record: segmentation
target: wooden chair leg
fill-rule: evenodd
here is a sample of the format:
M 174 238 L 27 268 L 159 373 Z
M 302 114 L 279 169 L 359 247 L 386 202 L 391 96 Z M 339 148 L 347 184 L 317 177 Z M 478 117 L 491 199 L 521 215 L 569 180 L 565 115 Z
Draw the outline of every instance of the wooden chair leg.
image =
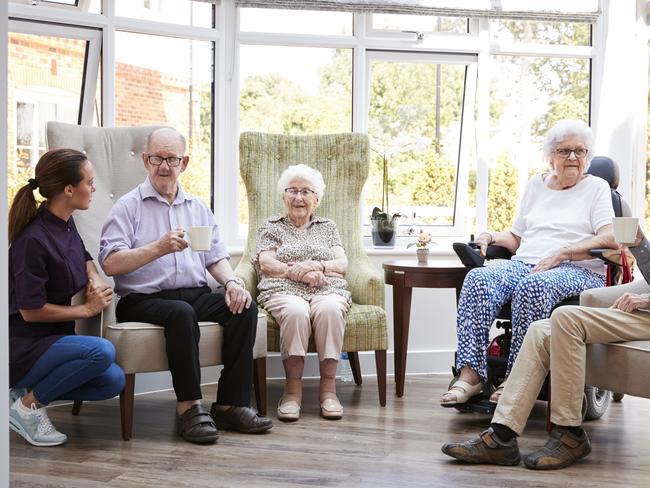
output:
M 134 397 L 135 377 L 135 373 L 133 373 L 124 375 L 126 380 L 124 389 L 120 394 L 120 405 L 121 423 L 122 437 L 124 441 L 130 440 L 132 433 L 134 408 Z
M 375 350 L 375 357 L 377 376 L 378 390 L 379 394 L 380 406 L 384 407 L 386 404 L 386 350 Z
M 81 407 L 83 402 L 80 400 L 75 400 L 73 404 L 72 411 L 72 415 L 77 416 L 79 415 Z
M 266 357 L 254 359 L 254 387 L 257 409 L 261 415 L 267 415 L 267 397 L 266 374 Z
M 360 364 L 358 352 L 348 352 L 348 357 L 353 376 L 356 385 L 362 385 L 362 377 L 360 368 Z

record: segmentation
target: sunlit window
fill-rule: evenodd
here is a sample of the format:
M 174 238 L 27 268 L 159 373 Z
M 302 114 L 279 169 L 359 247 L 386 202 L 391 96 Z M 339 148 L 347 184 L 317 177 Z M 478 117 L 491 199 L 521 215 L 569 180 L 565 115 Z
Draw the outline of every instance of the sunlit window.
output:
M 191 155 L 188 169 L 182 174 L 180 180 L 186 190 L 204 200 L 206 204 L 211 205 L 212 160 L 211 142 L 212 112 L 212 74 L 213 44 L 209 42 L 121 32 L 116 34 L 116 51 L 115 78 L 116 93 L 115 108 L 115 126 L 159 125 L 172 126 L 184 134 L 188 141 L 187 154 Z
M 515 42 L 560 45 L 587 46 L 591 45 L 591 24 L 570 22 L 549 22 L 533 21 L 511 20 L 490 20 L 490 27 L 491 36 L 496 40 L 501 40 Z
M 352 35 L 352 14 L 344 12 L 316 11 L 302 10 L 283 10 L 248 8 L 242 8 L 240 12 L 240 31 L 245 32 L 255 32 L 320 35 Z
M 364 189 L 364 215 L 369 219 L 373 207 L 382 205 L 383 162 L 385 157 L 389 171 L 388 186 L 390 213 L 399 212 L 408 218 L 403 224 L 449 226 L 454 224 L 463 103 L 466 69 L 465 65 L 400 61 L 398 56 L 394 61 L 373 60 L 370 66 L 368 131 L 372 150 L 369 179 Z
M 548 170 L 548 162 L 544 160 L 542 153 L 542 141 L 547 131 L 560 119 L 579 119 L 589 123 L 590 70 L 590 60 L 563 58 L 518 56 L 494 56 L 492 62 L 490 119 L 488 223 L 492 230 L 503 230 L 509 228 L 513 221 L 519 197 L 528 179 L 533 175 Z
M 148 20 L 204 27 L 213 27 L 213 5 L 205 2 L 198 2 L 190 0 L 115 0 L 115 13 L 120 16 Z
M 240 49 L 241 82 L 240 101 L 240 131 L 256 131 L 299 135 L 321 133 L 348 132 L 352 129 L 352 54 L 351 49 L 340 49 L 242 45 Z M 244 185 L 240 178 L 240 232 L 244 232 L 248 221 L 248 207 Z
M 78 122 L 82 88 L 84 77 L 84 60 L 86 55 L 87 41 L 62 37 L 36 35 L 13 32 L 9 34 L 8 51 L 9 66 L 8 79 L 8 197 L 11 202 L 15 193 L 33 173 L 33 169 L 39 158 L 46 150 L 45 128 L 47 121 Z
M 373 14 L 371 18 L 372 30 L 399 31 L 415 31 L 425 33 L 436 32 L 466 33 L 468 29 L 468 19 L 459 17 L 422 16 L 414 15 L 390 14 Z

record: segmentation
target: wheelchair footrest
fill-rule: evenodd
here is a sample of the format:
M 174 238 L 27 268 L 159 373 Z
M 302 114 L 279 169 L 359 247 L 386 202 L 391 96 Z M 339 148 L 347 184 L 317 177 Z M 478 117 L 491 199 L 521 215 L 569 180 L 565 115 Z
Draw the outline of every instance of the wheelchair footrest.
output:
M 492 415 L 496 408 L 496 404 L 489 401 L 489 396 L 479 395 L 471 399 L 467 403 L 454 405 L 454 408 L 462 412 L 467 413 L 475 413 Z

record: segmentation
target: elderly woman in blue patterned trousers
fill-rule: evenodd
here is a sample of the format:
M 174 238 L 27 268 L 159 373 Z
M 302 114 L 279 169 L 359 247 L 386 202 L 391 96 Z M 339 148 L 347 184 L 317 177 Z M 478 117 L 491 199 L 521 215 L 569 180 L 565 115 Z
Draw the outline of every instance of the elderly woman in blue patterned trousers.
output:
M 550 164 L 550 172 L 535 176 L 528 182 L 515 223 L 508 232 L 481 233 L 476 241 L 484 254 L 487 246 L 493 244 L 505 247 L 514 254 L 513 259 L 493 266 L 472 269 L 467 275 L 460 295 L 457 323 L 458 350 L 456 367 L 460 372 L 458 380 L 440 399 L 441 406 L 451 406 L 463 403 L 482 392 L 482 383 L 487 380 L 486 355 L 490 328 L 499 310 L 508 300 L 512 300 L 512 341 L 507 366 L 508 375 L 518 353 L 529 325 L 533 322 L 548 317 L 554 306 L 568 297 L 580 294 L 585 289 L 602 287 L 605 281 L 603 264 L 589 256 L 590 248 L 617 247 L 613 238 L 611 221 L 614 216 L 609 187 L 604 180 L 584 173 L 593 153 L 594 138 L 591 130 L 583 121 L 561 121 L 548 131 L 544 145 L 544 153 Z M 500 386 L 489 399 L 497 403 L 502 390 Z

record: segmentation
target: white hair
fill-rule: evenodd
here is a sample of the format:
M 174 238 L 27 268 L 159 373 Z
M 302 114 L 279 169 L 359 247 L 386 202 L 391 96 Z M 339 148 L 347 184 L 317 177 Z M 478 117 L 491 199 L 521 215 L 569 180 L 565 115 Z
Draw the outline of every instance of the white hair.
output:
M 309 182 L 312 190 L 317 194 L 319 201 L 321 200 L 326 186 L 321 173 L 307 165 L 303 164 L 299 164 L 295 165 L 291 165 L 284 170 L 279 179 L 277 185 L 277 190 L 282 199 L 284 194 L 285 188 L 289 187 L 291 182 L 298 179 L 302 179 Z
M 553 157 L 557 144 L 564 140 L 570 136 L 576 136 L 580 138 L 588 150 L 585 170 L 594 155 L 594 136 L 591 128 L 584 122 L 580 120 L 561 120 L 554 125 L 547 133 L 543 145 L 544 156 L 550 164 Z

